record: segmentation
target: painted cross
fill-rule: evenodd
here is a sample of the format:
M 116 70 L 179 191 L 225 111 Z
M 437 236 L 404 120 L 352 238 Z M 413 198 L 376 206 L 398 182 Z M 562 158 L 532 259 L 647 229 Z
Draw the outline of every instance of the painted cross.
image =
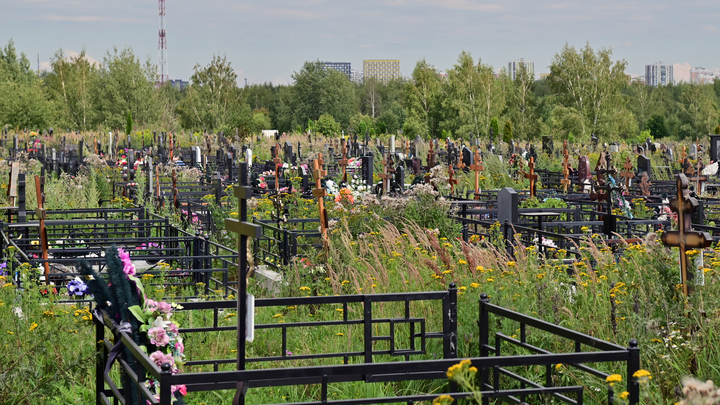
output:
M 449 175 L 448 182 L 450 186 L 450 195 L 452 196 L 454 192 L 454 187 L 457 183 L 458 185 L 458 180 L 454 178 L 454 176 L 455 172 L 452 164 L 449 164 L 448 173 Z
M 313 175 L 316 183 L 316 187 L 313 191 L 313 197 L 318 198 L 318 204 L 320 224 L 321 232 L 324 246 L 327 247 L 328 243 L 328 237 L 327 233 L 328 223 L 327 212 L 324 206 L 324 198 L 327 194 L 326 190 L 322 187 L 321 180 L 326 176 L 327 172 L 323 168 L 321 154 L 319 158 L 313 161 Z
M 44 261 L 45 283 L 49 286 L 49 273 L 48 250 L 47 230 L 45 226 L 46 214 L 46 209 L 44 208 L 45 196 L 44 192 L 42 190 L 46 178 L 35 175 L 35 181 L 37 200 L 37 214 L 39 221 L 39 225 L 40 243 L 42 251 L 42 257 Z
M 539 175 L 534 172 L 535 167 L 534 158 L 535 157 L 531 157 L 528 165 L 529 169 L 529 173 L 522 173 L 525 178 L 530 180 L 530 196 L 535 198 L 536 192 L 536 181 L 539 180 Z
M 347 175 L 346 168 L 349 163 L 349 161 L 347 158 L 347 153 L 346 142 L 343 140 L 341 152 L 342 154 L 342 158 L 338 161 L 338 165 L 341 166 L 343 175 L 342 180 L 343 182 L 347 183 Z
M 475 200 L 479 200 L 479 175 L 480 171 L 484 170 L 484 167 L 480 159 L 479 149 L 476 149 L 474 156 L 473 163 L 468 167 L 475 172 Z
M 247 185 L 247 163 L 240 163 L 240 186 L 234 186 L 234 195 L 239 201 L 239 219 L 225 218 L 225 230 L 239 234 L 237 246 L 238 254 L 238 264 L 237 323 L 237 370 L 245 370 L 245 365 L 246 340 L 247 294 L 248 254 L 248 238 L 254 238 L 259 239 L 262 235 L 261 226 L 247 221 L 247 202 L 252 196 L 252 188 Z M 242 383 L 238 383 L 238 388 L 236 396 L 236 401 L 245 391 Z
M 688 270 L 688 259 L 685 252 L 689 249 L 702 248 L 710 246 L 713 240 L 711 236 L 706 232 L 692 231 L 691 213 L 697 209 L 699 205 L 697 200 L 689 196 L 689 182 L 687 178 L 684 174 L 676 174 L 677 197 L 670 201 L 670 209 L 678 214 L 678 231 L 667 231 L 662 234 L 661 239 L 665 246 L 676 247 L 680 248 L 680 262 L 681 278 L 683 286 L 683 292 L 686 297 L 691 293 L 690 282 L 693 278 L 693 272 Z
M 278 152 L 280 148 L 279 144 L 276 142 L 275 148 L 274 151 L 274 157 L 273 161 L 275 165 L 275 190 L 278 191 L 279 189 L 279 185 L 280 171 L 282 160 L 278 157 Z
M 626 170 L 622 171 L 620 175 L 625 179 L 625 190 L 629 189 L 629 182 L 631 179 L 635 177 L 635 175 L 633 171 L 632 172 L 633 166 L 630 157 L 628 156 L 624 165 L 622 167 Z

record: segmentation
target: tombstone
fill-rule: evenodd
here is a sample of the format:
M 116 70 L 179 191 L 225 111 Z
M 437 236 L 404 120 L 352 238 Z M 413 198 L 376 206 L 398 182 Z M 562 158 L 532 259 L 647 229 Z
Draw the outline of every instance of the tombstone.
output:
M 528 153 L 528 160 L 530 159 L 534 159 L 534 160 L 537 165 L 538 160 L 537 155 L 535 150 L 534 145 L 530 145 L 530 147 Z
M 619 147 L 617 143 L 613 142 L 614 143 L 611 143 L 609 147 L 609 151 L 612 153 L 616 153 L 619 151 Z
M 288 141 L 286 141 L 283 148 L 284 160 L 286 162 L 292 163 L 293 159 L 293 148 L 292 144 Z
M 202 162 L 201 152 L 201 148 L 198 146 L 196 146 L 194 155 L 196 164 L 192 167 L 200 167 Z
M 519 208 L 519 195 L 513 188 L 505 187 L 498 191 L 497 196 L 498 194 L 497 216 L 498 222 L 502 225 L 506 221 L 510 224 L 514 224 L 518 223 L 519 215 L 518 206 Z
M 417 157 L 413 157 L 412 160 L 412 165 L 413 175 L 417 177 L 421 175 L 422 169 L 422 163 L 421 159 Z
M 696 144 L 692 144 L 691 143 L 689 156 L 691 160 L 697 160 L 698 150 L 697 151 L 697 146 Z
M 462 152 L 462 157 L 463 163 L 467 166 L 468 166 L 474 163 L 473 160 L 473 155 L 471 150 L 464 146 L 463 145 Z M 467 167 L 465 170 L 468 171 Z
M 405 183 L 405 169 L 403 165 L 401 164 L 396 168 L 395 175 L 395 181 L 401 191 L 404 191 Z
M 650 179 L 652 178 L 651 167 L 651 159 L 647 157 L 644 155 L 638 155 L 637 161 L 638 175 L 644 172 L 648 175 Z
M 395 135 L 391 135 L 390 138 L 390 152 L 391 154 L 395 154 Z
M 368 154 L 365 156 L 361 157 L 361 179 L 365 182 L 367 186 L 371 187 L 374 185 L 373 178 L 373 154 Z

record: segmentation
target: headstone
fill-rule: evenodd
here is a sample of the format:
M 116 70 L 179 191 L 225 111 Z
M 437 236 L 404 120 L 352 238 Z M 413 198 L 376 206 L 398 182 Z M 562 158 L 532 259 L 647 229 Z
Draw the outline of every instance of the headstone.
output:
M 505 187 L 498 191 L 497 219 L 500 224 L 504 224 L 506 220 L 510 224 L 514 224 L 518 223 L 519 216 L 518 212 L 519 202 L 519 197 L 517 191 L 509 187 Z
M 710 135 L 710 159 L 712 162 L 716 162 L 720 160 L 720 135 Z
M 396 168 L 395 175 L 395 181 L 401 191 L 404 191 L 405 183 L 405 169 L 403 165 L 401 164 Z
M 613 142 L 613 143 L 610 144 L 610 149 L 608 150 L 612 153 L 617 153 L 619 150 L 618 144 Z
M 465 165 L 469 165 L 473 164 L 473 155 L 471 150 L 464 146 L 463 145 L 462 152 L 462 156 L 463 164 Z
M 690 159 L 695 160 L 697 159 L 697 152 L 698 154 L 697 145 L 695 144 L 691 144 L 690 149 Z
M 637 162 L 638 174 L 645 173 L 651 178 L 652 178 L 651 166 L 651 162 L 650 158 L 649 158 L 644 155 L 638 155 Z
M 391 135 L 390 138 L 390 152 L 391 154 L 395 154 L 395 135 Z
M 361 157 L 361 176 L 363 181 L 365 181 L 366 185 L 370 187 L 374 186 L 373 179 L 373 154 L 368 154 L 365 156 Z

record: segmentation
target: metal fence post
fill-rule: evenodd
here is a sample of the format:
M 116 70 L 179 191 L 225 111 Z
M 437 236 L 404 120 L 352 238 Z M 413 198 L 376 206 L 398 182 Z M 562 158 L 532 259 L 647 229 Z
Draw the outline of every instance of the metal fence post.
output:
M 630 339 L 628 349 L 629 353 L 629 357 L 627 365 L 627 372 L 629 399 L 629 404 L 639 404 L 639 383 L 636 377 L 632 377 L 640 368 L 640 351 L 638 345 L 638 341 L 635 339 Z
M 487 347 L 489 343 L 489 315 L 485 305 L 489 303 L 490 301 L 486 293 L 481 293 L 479 305 L 479 320 L 478 324 L 479 328 L 479 343 L 480 357 L 488 357 L 489 353 Z M 480 373 L 480 389 L 484 390 L 488 389 L 489 383 L 489 374 L 487 368 L 481 368 Z M 483 396 L 483 405 L 489 405 L 489 398 Z
M 451 282 L 449 285 L 447 298 L 443 299 L 443 330 L 444 352 L 444 358 L 448 359 L 457 358 L 457 288 L 455 283 Z
M 172 401 L 171 394 L 172 396 L 171 388 L 171 384 L 170 380 L 172 375 L 171 367 L 169 363 L 164 363 L 161 365 L 160 386 L 160 405 L 171 405 Z
M 96 385 L 95 389 L 96 393 L 96 405 L 100 405 L 104 402 L 101 399 L 100 395 L 104 390 L 105 385 L 104 378 L 104 367 L 107 360 L 107 350 L 104 342 L 105 334 L 104 326 L 94 313 L 93 316 L 93 322 L 95 327 L 96 337 L 95 339 L 96 343 L 96 357 L 95 366 L 96 368 L 95 373 Z

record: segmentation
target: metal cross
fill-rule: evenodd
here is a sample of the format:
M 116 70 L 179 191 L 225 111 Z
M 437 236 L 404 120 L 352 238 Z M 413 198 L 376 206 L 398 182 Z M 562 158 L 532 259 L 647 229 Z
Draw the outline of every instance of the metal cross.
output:
M 239 219 L 225 218 L 225 230 L 239 234 L 237 246 L 238 254 L 238 288 L 236 309 L 237 307 L 237 370 L 245 370 L 246 339 L 247 297 L 248 253 L 248 238 L 254 238 L 258 239 L 263 235 L 261 226 L 247 221 L 247 200 L 252 197 L 252 188 L 247 185 L 247 177 L 248 163 L 240 163 L 240 186 L 234 186 L 234 195 L 239 201 Z M 241 403 L 246 388 L 242 383 L 238 383 L 234 404 Z
M 278 153 L 280 147 L 278 143 L 276 142 L 274 153 L 274 157 L 273 161 L 275 164 L 275 190 L 278 191 L 279 189 L 279 185 L 280 169 L 282 160 L 279 158 Z
M 678 231 L 667 231 L 662 234 L 661 239 L 665 246 L 678 247 L 680 250 L 680 260 L 681 278 L 683 286 L 683 292 L 686 297 L 690 295 L 691 291 L 689 283 L 693 278 L 693 273 L 688 270 L 688 259 L 685 252 L 689 249 L 710 247 L 713 240 L 708 232 L 692 231 L 691 213 L 697 209 L 699 205 L 697 200 L 689 196 L 689 183 L 687 177 L 683 174 L 676 174 L 677 197 L 670 201 L 670 209 L 678 214 Z

